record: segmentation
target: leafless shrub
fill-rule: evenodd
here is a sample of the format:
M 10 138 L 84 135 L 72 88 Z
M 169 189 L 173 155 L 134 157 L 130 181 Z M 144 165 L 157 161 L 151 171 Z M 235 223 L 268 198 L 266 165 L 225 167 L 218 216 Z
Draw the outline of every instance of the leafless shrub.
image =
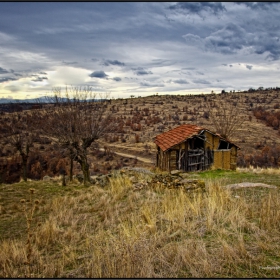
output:
M 240 108 L 238 103 L 234 101 L 235 105 L 227 99 L 223 98 L 221 95 L 217 95 L 214 101 L 213 99 L 211 104 L 208 98 L 205 103 L 209 113 L 209 117 L 211 122 L 215 128 L 217 133 L 219 133 L 223 137 L 227 138 L 231 138 L 242 125 L 245 121 L 244 114 Z

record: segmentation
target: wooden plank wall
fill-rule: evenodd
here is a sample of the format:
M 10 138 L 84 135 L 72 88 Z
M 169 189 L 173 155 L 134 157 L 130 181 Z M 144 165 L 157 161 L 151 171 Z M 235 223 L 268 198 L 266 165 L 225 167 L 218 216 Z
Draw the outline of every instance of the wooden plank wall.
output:
M 213 165 L 214 169 L 231 169 L 230 167 L 230 163 L 231 151 L 229 150 L 214 150 L 214 161 Z
M 206 141 L 204 146 L 205 152 L 204 150 L 205 157 L 201 160 L 203 160 L 201 167 L 204 169 L 209 169 L 211 166 L 209 166 L 207 155 L 207 147 L 213 152 L 214 160 L 212 166 L 214 169 L 229 169 L 236 170 L 237 152 L 237 147 L 233 146 L 230 150 L 218 150 L 220 138 L 206 131 L 205 130 Z M 157 159 L 157 165 L 160 169 L 165 171 L 169 171 L 177 169 L 176 155 L 176 151 L 180 151 L 181 148 L 185 152 L 183 159 L 185 161 L 182 167 L 187 171 L 196 170 L 195 163 L 199 163 L 198 160 L 202 156 L 198 156 L 196 161 L 194 156 L 190 158 L 190 153 L 193 153 L 195 151 L 190 150 L 189 144 L 189 140 L 175 146 L 170 150 L 163 152 L 158 146 Z M 192 164 L 194 167 L 192 168 Z

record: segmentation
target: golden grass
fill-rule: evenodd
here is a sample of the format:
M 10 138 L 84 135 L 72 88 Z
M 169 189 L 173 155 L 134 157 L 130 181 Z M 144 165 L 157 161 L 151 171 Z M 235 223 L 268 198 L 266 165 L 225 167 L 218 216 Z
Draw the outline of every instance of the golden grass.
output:
M 71 193 L 46 199 L 35 212 L 32 222 L 37 223 L 34 227 L 32 243 L 32 255 L 30 259 L 30 277 L 99 277 L 106 278 L 121 277 L 125 278 L 146 277 L 274 277 L 279 276 L 279 269 L 264 269 L 280 266 L 280 211 L 279 207 L 280 197 L 278 189 L 268 190 L 260 197 L 255 189 L 250 197 L 241 191 L 237 197 L 233 190 L 224 189 L 217 180 L 206 181 L 207 192 L 188 193 L 181 190 L 168 189 L 158 186 L 153 188 L 149 186 L 140 190 L 135 190 L 129 178 L 125 175 L 111 177 L 107 187 L 103 188 L 95 186 L 72 189 Z M 12 278 L 28 276 L 26 261 L 26 232 L 22 232 L 21 238 L 13 238 L 13 231 L 10 238 L 0 239 L 0 277 L 8 277 Z M 38 182 L 43 187 L 45 182 Z

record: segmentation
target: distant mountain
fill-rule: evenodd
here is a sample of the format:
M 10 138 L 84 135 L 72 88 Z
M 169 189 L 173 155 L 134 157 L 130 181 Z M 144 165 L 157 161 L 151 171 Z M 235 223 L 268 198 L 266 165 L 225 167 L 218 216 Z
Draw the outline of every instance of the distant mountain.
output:
M 17 103 L 37 103 L 38 101 L 38 99 L 40 99 L 40 102 L 47 102 L 46 96 L 43 96 L 39 98 L 26 99 L 16 99 L 4 98 L 0 98 L 0 104 Z
M 0 98 L 0 104 L 18 103 L 37 103 L 39 99 L 40 103 L 48 103 L 49 101 L 48 97 L 49 98 L 51 97 L 47 96 L 43 96 L 39 98 L 27 99 L 14 99 L 4 98 Z M 98 100 L 107 100 L 105 99 L 97 99 L 94 101 Z M 65 101 L 68 99 L 64 98 L 63 97 L 63 101 Z M 89 99 L 88 101 L 90 101 Z M 95 100 L 91 100 L 93 101 Z

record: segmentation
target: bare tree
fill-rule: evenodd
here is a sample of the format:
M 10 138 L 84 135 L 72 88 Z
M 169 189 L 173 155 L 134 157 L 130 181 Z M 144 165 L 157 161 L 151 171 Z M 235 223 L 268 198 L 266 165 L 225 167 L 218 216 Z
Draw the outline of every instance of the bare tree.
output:
M 30 111 L 24 111 L 22 112 L 16 112 L 10 113 L 3 115 L 1 115 L 2 129 L 1 137 L 5 138 L 12 147 L 14 147 L 15 151 L 19 153 L 21 158 L 22 172 L 22 177 L 24 181 L 27 181 L 27 163 L 29 155 L 30 149 L 33 145 L 34 141 L 34 136 L 33 132 L 34 124 L 34 112 Z
M 205 103 L 209 113 L 209 117 L 210 121 L 215 128 L 217 133 L 218 133 L 223 137 L 227 139 L 235 135 L 236 131 L 241 127 L 245 120 L 244 114 L 238 103 L 233 101 L 228 98 L 224 97 L 224 95 L 216 95 L 215 98 L 210 99 L 208 96 Z
M 84 184 L 90 182 L 90 178 L 88 158 L 88 149 L 94 141 L 102 137 L 105 133 L 112 132 L 117 128 L 117 123 L 111 112 L 107 110 L 108 96 L 100 95 L 93 93 L 92 87 L 70 87 L 66 86 L 64 94 L 62 93 L 62 89 L 59 87 L 52 89 L 53 96 L 48 99 L 49 103 L 52 103 L 53 106 L 43 111 L 41 116 L 44 120 L 44 129 L 45 133 L 59 144 L 62 148 L 67 149 L 72 164 L 74 160 L 80 164 L 84 178 Z M 70 176 L 72 176 L 72 171 L 70 167 Z

